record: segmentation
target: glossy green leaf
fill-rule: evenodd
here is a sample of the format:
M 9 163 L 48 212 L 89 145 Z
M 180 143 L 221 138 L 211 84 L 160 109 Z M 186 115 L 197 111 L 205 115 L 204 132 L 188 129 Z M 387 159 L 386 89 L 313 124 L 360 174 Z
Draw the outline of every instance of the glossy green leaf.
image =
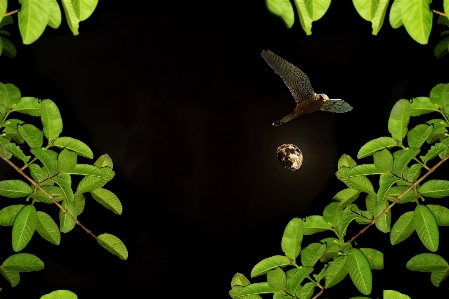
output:
M 68 201 L 68 202 L 73 203 L 74 197 L 73 190 L 72 192 L 71 185 L 71 178 L 69 174 L 61 174 L 51 179 L 53 181 L 61 188 L 63 192 L 65 197 Z
M 281 243 L 282 250 L 289 259 L 295 260 L 299 255 L 301 248 L 301 243 L 303 239 L 304 228 L 304 224 L 302 219 L 298 218 L 293 218 L 287 225 L 284 231 Z
M 339 203 L 337 202 L 331 202 L 324 208 L 323 213 L 323 220 L 331 224 L 335 227 L 337 224 L 338 220 L 337 213 L 343 213 L 343 211 L 340 207 L 339 209 Z
M 99 203 L 116 214 L 121 215 L 122 211 L 122 205 L 120 201 L 116 195 L 112 192 L 106 189 L 100 188 L 96 189 L 91 192 L 92 197 Z
M 40 236 L 49 242 L 56 245 L 59 245 L 61 237 L 58 226 L 55 222 L 49 215 L 44 212 L 38 211 L 37 214 L 38 222 L 36 228 L 36 230 Z
M 44 269 L 44 265 L 43 261 L 36 256 L 32 254 L 24 253 L 17 253 L 19 254 L 14 254 L 9 257 L 3 262 L 2 267 L 9 270 L 14 270 L 18 272 L 28 272 L 39 271 Z
M 313 215 L 315 216 L 310 216 L 306 217 L 306 219 L 304 223 L 304 235 L 311 235 L 320 232 L 332 229 L 332 225 L 328 223 L 324 220 L 323 216 L 319 216 Z
M 369 295 L 372 290 L 372 274 L 370 265 L 368 260 L 365 256 L 359 249 L 353 248 L 350 253 L 348 257 L 347 263 L 350 277 L 354 284 L 361 293 L 365 295 Z
M 415 209 L 413 219 L 415 228 L 419 238 L 425 247 L 429 250 L 434 252 L 438 249 L 439 243 L 439 235 L 438 226 L 435 218 L 431 211 L 426 206 L 422 205 L 418 205 Z
M 48 23 L 50 15 L 50 5 L 48 0 L 19 0 L 20 5 L 21 3 L 21 8 L 18 14 L 18 18 L 19 28 L 22 38 L 24 44 L 30 44 L 37 40 L 41 36 L 45 29 Z
M 300 23 L 303 29 L 307 35 L 311 35 L 312 19 L 307 8 L 307 1 L 305 0 L 294 0 L 299 16 Z
M 416 148 L 420 148 L 422 145 L 430 135 L 432 132 L 433 127 L 426 124 L 419 124 L 410 130 L 407 135 L 407 142 L 409 146 L 409 147 Z
M 231 281 L 231 287 L 238 286 L 246 286 L 250 284 L 250 282 L 244 275 L 240 273 L 236 273 L 233 277 Z
M 31 205 L 27 205 L 20 210 L 15 219 L 13 224 L 12 233 L 12 247 L 15 252 L 19 252 L 28 244 L 32 237 L 34 233 L 35 229 L 37 225 L 37 215 L 35 207 Z
M 379 137 L 368 142 L 360 148 L 359 153 L 358 151 L 357 158 L 359 159 L 373 155 L 376 152 L 384 149 L 385 148 L 390 148 L 398 145 L 397 144 L 397 143 L 393 138 L 389 137 Z
M 389 1 L 390 0 L 379 0 L 375 14 L 371 21 L 372 23 L 372 33 L 373 35 L 377 35 L 381 28 L 383 24 L 385 17 Z
M 57 290 L 42 296 L 41 295 L 40 299 L 78 299 L 78 296 L 74 293 L 68 290 Z
M 411 100 L 410 109 L 410 116 L 417 116 L 434 112 L 438 111 L 438 107 L 433 103 L 432 102 L 429 97 L 416 97 Z
M 79 140 L 69 137 L 58 137 L 53 143 L 53 145 L 58 147 L 61 148 L 65 148 L 72 151 L 81 156 L 88 158 L 93 158 L 93 154 L 92 151 L 86 144 Z
M 80 21 L 75 12 L 72 0 L 61 0 L 61 2 L 63 6 L 67 22 L 68 25 L 70 29 L 75 36 L 79 34 L 79 23 Z
M 442 83 L 439 83 L 431 89 L 430 96 L 430 101 L 435 105 L 438 107 L 443 108 L 445 105 L 443 98 L 443 94 L 446 84 Z
M 382 270 L 384 267 L 384 255 L 382 252 L 375 249 L 369 248 L 359 248 L 368 260 L 372 270 Z
M 58 158 L 58 168 L 60 172 L 70 173 L 75 167 L 77 163 L 77 154 L 74 152 L 70 151 L 66 149 L 64 149 L 59 153 Z
M 388 130 L 394 139 L 400 141 L 406 136 L 408 128 L 407 128 L 410 118 L 410 105 L 409 101 L 403 99 L 396 102 L 392 109 L 388 122 Z
M 24 182 L 20 180 L 3 180 L 5 181 L 0 181 L 0 195 L 9 198 L 18 198 L 30 196 L 33 191 L 33 190 L 29 185 Z
M 280 17 L 284 22 L 287 28 L 291 28 L 293 26 L 294 22 L 294 11 L 292 5 L 289 0 L 266 0 L 266 5 L 269 11 L 275 15 Z
M 98 4 L 98 0 L 72 0 L 74 10 L 79 20 L 82 21 L 86 20 L 93 12 Z
M 408 296 L 400 293 L 400 292 L 392 290 L 384 290 L 383 294 L 383 298 L 386 299 L 412 299 Z
M 377 202 L 383 202 L 386 198 L 387 193 L 394 184 L 399 180 L 397 177 L 389 176 L 381 176 L 379 180 L 379 189 L 377 193 Z
M 21 96 L 20 90 L 14 85 L 12 84 L 6 84 L 0 83 L 0 103 L 4 103 L 8 109 L 12 107 L 16 104 L 20 102 Z
M 390 232 L 391 218 L 391 210 L 389 210 L 389 211 L 381 216 L 375 223 L 375 224 L 379 231 L 383 232 L 385 233 Z M 375 210 L 374 215 L 376 217 L 382 213 L 388 206 L 388 202 L 387 201 L 383 201 L 378 203 Z
M 373 194 L 367 194 L 365 201 L 366 207 L 369 212 L 373 213 L 375 210 L 377 203 L 377 195 Z
M 396 176 L 401 177 L 402 177 L 404 171 L 406 170 L 408 163 L 420 153 L 420 149 L 416 148 L 408 148 L 396 159 L 394 159 L 393 168 L 393 172 Z
M 338 225 L 337 230 L 338 237 L 341 239 L 345 236 L 347 228 L 351 222 L 357 218 L 359 216 L 352 214 L 348 214 L 350 215 L 345 215 L 341 220 Z
M 113 169 L 113 162 L 109 155 L 108 154 L 104 154 L 97 159 L 94 164 L 95 166 L 100 168 L 107 167 L 111 169 Z
M 445 259 L 440 256 L 436 254 L 430 253 L 421 253 L 423 254 L 418 254 L 411 258 L 406 264 L 406 268 L 412 271 L 427 272 L 431 272 L 441 270 L 445 270 L 448 265 Z
M 128 252 L 126 247 L 122 241 L 118 238 L 116 236 L 109 234 L 105 233 L 100 235 L 97 238 L 97 242 L 103 247 L 113 254 L 119 257 L 120 259 L 125 260 L 128 258 Z
M 19 283 L 20 279 L 20 275 L 17 271 L 4 268 L 5 267 L 0 266 L 0 274 L 9 282 L 12 287 L 14 287 Z
M 391 5 L 389 19 L 391 27 L 395 29 L 396 29 L 402 26 L 403 25 L 401 13 L 401 2 L 404 0 L 393 0 L 392 7 Z
M 31 157 L 30 156 L 26 156 L 20 148 L 20 147 L 13 143 L 7 143 L 9 144 L 5 144 L 5 147 L 11 154 L 25 163 L 27 163 Z
M 37 98 L 31 97 L 22 97 L 19 103 L 13 107 L 13 111 L 16 111 L 20 113 L 27 114 L 33 116 L 40 116 L 41 114 L 40 102 Z M 51 0 L 54 1 L 56 0 Z
M 385 197 L 389 200 L 392 201 L 396 201 L 396 199 L 400 196 L 402 197 L 401 198 L 398 203 L 401 204 L 409 202 L 415 201 L 416 196 L 413 190 L 409 190 L 407 193 L 403 193 L 408 189 L 409 189 L 409 186 L 405 185 L 402 185 L 398 186 L 394 186 L 389 189 Z
M 59 135 L 62 131 L 63 126 L 61 116 L 58 108 L 54 102 L 50 100 L 46 99 L 41 102 L 41 119 L 43 126 L 43 131 L 45 136 L 50 143 L 55 139 L 59 137 Z
M 25 141 L 30 147 L 31 148 L 38 148 L 42 147 L 43 141 L 43 132 L 33 125 L 29 124 L 23 124 L 25 125 L 18 126 L 18 131 Z
M 320 258 L 323 253 L 324 253 L 326 249 L 326 245 L 325 244 L 317 243 L 311 243 L 301 251 L 301 265 L 309 267 L 313 267 Z
M 68 233 L 69 232 L 76 226 L 76 222 L 66 213 L 64 213 L 61 209 L 59 212 L 60 230 L 60 232 L 64 233 Z M 67 210 L 67 212 L 71 215 L 76 218 L 76 210 L 74 206 L 74 204 L 70 203 L 66 200 L 62 200 L 62 207 Z
M 270 287 L 273 291 L 280 291 L 285 289 L 286 285 L 286 275 L 284 271 L 280 268 L 278 267 L 274 269 L 267 272 L 267 282 Z
M 302 287 L 300 291 L 297 295 L 298 298 L 310 299 L 313 295 L 315 288 L 315 284 L 311 282 L 308 282 Z
M 400 216 L 393 226 L 390 235 L 390 241 L 392 245 L 395 245 L 403 241 L 409 237 L 415 230 L 414 222 L 413 219 L 414 213 L 413 211 L 409 211 Z
M 285 256 L 277 255 L 265 259 L 261 261 L 255 265 L 251 272 L 251 278 L 256 277 L 267 273 L 268 271 L 273 269 L 277 267 L 282 267 L 291 264 L 291 260 Z
M 447 147 L 446 145 L 441 143 L 436 143 L 438 144 L 433 145 L 429 150 L 424 156 L 420 156 L 421 159 L 424 164 L 427 164 L 427 162 L 436 157 L 446 149 Z
M 306 1 L 307 8 L 310 15 L 313 21 L 317 21 L 318 20 L 325 14 L 329 7 L 331 3 L 331 0 L 308 0 L 310 1 Z
M 64 199 L 65 199 L 65 195 L 61 188 L 56 186 L 48 185 L 45 185 L 41 186 L 48 194 L 52 196 L 55 201 L 60 201 Z M 49 204 L 53 204 L 53 203 L 39 188 L 36 193 L 36 197 L 38 202 L 41 202 Z
M 0 42 L 2 43 L 3 47 L 2 55 L 3 55 L 11 59 L 12 59 L 16 56 L 17 52 L 17 50 L 13 43 L 7 38 L 3 36 L 0 36 Z
M 389 150 L 385 149 L 383 149 L 383 150 L 375 152 L 373 157 L 374 159 L 374 164 L 376 168 L 378 171 L 383 172 L 389 172 L 392 170 L 393 164 L 393 157 Z
M 359 197 L 360 193 L 359 191 L 351 188 L 346 188 L 337 193 L 333 198 L 335 200 L 339 202 L 340 202 L 340 207 L 343 208 L 347 206 L 353 202 Z
M 449 47 L 449 35 L 438 42 L 434 49 L 434 54 L 438 59 L 443 57 L 449 53 L 448 49 Z
M 291 269 L 296 271 L 289 272 L 288 270 L 287 274 L 287 280 L 288 278 L 287 285 L 287 291 L 291 292 L 290 293 L 290 294 L 294 294 L 299 292 L 301 288 L 301 284 L 305 278 L 311 274 L 313 272 L 313 268 L 309 267 L 303 267 L 299 269 Z
M 337 284 L 343 280 L 345 278 L 348 273 L 349 269 L 347 263 L 347 256 L 338 256 L 334 261 L 330 262 L 329 266 L 327 269 L 325 276 L 325 288 L 329 288 Z
M 6 13 L 7 9 L 7 0 L 0 0 L 0 22 L 1 22 L 3 18 Z
M 89 175 L 84 177 L 80 182 L 77 187 L 76 193 L 83 193 L 90 192 L 94 190 L 102 187 L 114 177 L 115 173 L 110 168 L 106 167 L 105 167 L 100 170 L 104 173 L 104 177 L 91 176 Z
M 432 13 L 429 6 L 432 0 L 409 0 L 407 1 L 402 1 L 401 6 L 402 20 L 407 31 L 412 38 L 416 41 L 421 44 L 427 44 L 430 33 L 432 26 Z
M 443 206 L 438 205 L 434 205 L 428 204 L 430 205 L 426 205 L 430 210 L 433 214 L 439 226 L 449 226 L 449 209 Z M 0 212 L 1 214 L 1 210 Z
M 103 177 L 107 176 L 101 169 L 95 166 L 87 164 L 77 164 L 69 173 L 68 171 L 69 174 L 82 175 L 90 175 L 99 177 Z
M 423 196 L 429 197 L 432 198 L 441 198 L 449 196 L 449 181 L 443 180 L 429 180 L 423 184 L 418 188 L 418 192 Z
M 23 204 L 19 204 L 17 205 L 11 205 L 4 208 L 0 210 L 0 225 L 3 226 L 12 226 L 15 219 L 17 215 L 24 205 Z
M 373 164 L 361 164 L 363 165 L 358 165 L 350 169 L 345 176 L 347 178 L 357 176 L 362 176 L 378 174 L 384 173 L 386 171 L 381 171 Z
M 353 4 L 360 16 L 364 19 L 368 21 L 372 20 L 377 10 L 378 5 L 380 1 L 381 0 L 353 0 Z
M 274 293 L 273 292 L 267 282 L 264 282 L 260 283 L 254 283 L 247 286 L 238 288 L 234 287 L 229 293 L 233 298 L 240 298 L 244 296 L 246 297 L 244 298 L 249 298 L 249 295 L 259 294 L 272 293 Z
M 84 211 L 85 203 L 85 198 L 83 194 L 79 193 L 74 195 L 74 207 L 76 214 L 76 216 L 78 216 Z
M 59 27 L 61 23 L 61 10 L 56 0 L 48 0 L 49 12 L 49 18 L 48 25 L 53 28 L 55 29 Z
M 371 193 L 373 194 L 375 193 L 374 188 L 371 182 L 367 177 L 363 176 L 353 176 L 355 177 L 343 178 L 338 177 L 349 187 L 353 189 L 357 190 L 361 192 Z
M 444 280 L 449 276 L 449 266 L 442 270 L 438 270 L 431 273 L 431 281 L 434 286 L 439 287 Z
M 414 164 L 408 168 L 403 174 L 404 179 L 412 183 L 419 179 L 421 173 L 422 167 L 420 164 Z

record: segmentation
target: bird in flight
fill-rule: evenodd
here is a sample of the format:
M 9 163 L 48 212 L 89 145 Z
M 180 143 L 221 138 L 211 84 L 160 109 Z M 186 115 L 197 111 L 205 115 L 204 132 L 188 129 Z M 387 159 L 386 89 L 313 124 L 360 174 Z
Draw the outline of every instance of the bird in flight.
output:
M 337 113 L 342 113 L 347 112 L 353 109 L 348 103 L 340 99 L 331 99 L 325 94 L 316 94 L 311 86 L 310 81 L 307 75 L 297 67 L 269 50 L 265 51 L 262 51 L 261 55 L 267 63 L 283 80 L 286 85 L 289 89 L 297 104 L 292 113 L 273 123 L 273 126 L 279 126 L 303 114 L 311 113 L 319 110 Z

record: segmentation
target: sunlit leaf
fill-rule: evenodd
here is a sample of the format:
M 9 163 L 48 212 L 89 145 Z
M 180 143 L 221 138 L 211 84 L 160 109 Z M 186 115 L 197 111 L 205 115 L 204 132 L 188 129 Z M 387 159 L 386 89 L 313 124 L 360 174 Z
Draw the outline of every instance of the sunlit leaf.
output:
M 293 26 L 294 22 L 294 11 L 292 5 L 289 0 L 266 0 L 266 5 L 269 11 L 275 15 L 280 17 L 284 22 L 287 28 L 291 28 Z
M 389 137 L 379 137 L 368 142 L 360 148 L 359 153 L 358 151 L 357 158 L 359 159 L 373 155 L 376 152 L 384 149 L 385 148 L 390 148 L 398 145 L 397 144 L 397 143 L 393 138 Z
M 403 25 L 401 13 L 401 2 L 404 0 L 394 0 L 392 5 L 390 9 L 390 13 L 389 18 L 390 24 L 392 27 L 392 28 L 396 29 Z
M 303 29 L 307 35 L 311 35 L 312 19 L 312 18 L 309 14 L 307 7 L 307 1 L 305 0 L 294 0 L 299 16 L 300 23 Z
M 280 291 L 285 289 L 286 285 L 286 275 L 284 271 L 280 268 L 278 267 L 274 269 L 267 272 L 267 282 L 270 287 L 273 291 Z
M 291 260 L 285 256 L 277 255 L 265 259 L 256 264 L 253 268 L 251 272 L 251 277 L 256 277 L 265 274 L 270 270 L 271 270 L 277 267 L 282 267 L 291 264 Z
M 433 205 L 430 204 L 426 205 L 431 211 L 433 214 L 439 226 L 449 226 L 449 209 L 443 206 L 437 205 Z M 0 212 L 1 214 L 1 210 Z
M 304 224 L 302 219 L 298 218 L 293 218 L 287 225 L 284 231 L 281 244 L 282 250 L 289 259 L 295 260 L 299 255 L 301 248 L 301 243 L 303 238 Z
M 381 28 L 383 24 L 389 1 L 390 0 L 379 0 L 378 3 L 375 14 L 371 21 L 372 23 L 372 33 L 373 35 L 377 35 Z
M 14 270 L 18 272 L 29 272 L 38 271 L 44 269 L 44 265 L 43 261 L 36 256 L 32 254 L 24 253 L 17 253 L 19 254 L 14 254 L 9 257 L 3 262 L 2 267 L 10 270 Z
M 58 147 L 61 148 L 65 148 L 70 150 L 76 153 L 81 156 L 88 158 L 93 158 L 93 155 L 92 151 L 86 144 L 79 140 L 69 137 L 58 137 L 53 143 L 53 145 Z
M 436 198 L 441 198 L 449 196 L 449 181 L 443 180 L 429 180 L 423 184 L 418 188 L 418 192 L 422 195 L 427 197 Z
M 128 252 L 126 247 L 122 241 L 118 238 L 116 236 L 109 234 L 105 233 L 100 235 L 97 238 L 97 242 L 103 247 L 113 254 L 119 257 L 120 259 L 125 260 L 128 258 Z
M 410 118 L 410 102 L 403 99 L 396 102 L 391 111 L 390 116 L 388 122 L 388 130 L 394 139 L 401 141 L 406 136 L 408 128 L 407 128 Z
M 407 31 L 412 38 L 416 41 L 421 44 L 427 44 L 430 33 L 432 26 L 432 13 L 429 7 L 431 0 L 408 0 L 401 2 L 401 10 L 402 20 Z
M 444 270 L 449 264 L 440 256 L 436 254 L 430 253 L 421 253 L 423 254 L 418 254 L 411 258 L 406 264 L 406 268 L 413 271 L 426 272 L 431 272 L 440 270 Z
M 33 191 L 33 190 L 29 185 L 24 182 L 20 180 L 2 180 L 4 181 L 0 181 L 0 195 L 9 198 L 19 198 L 29 196 Z
M 21 8 L 18 14 L 19 24 L 19 28 L 22 38 L 24 44 L 30 44 L 37 40 L 41 36 L 45 29 L 48 23 L 50 15 L 50 4 L 49 0 L 19 0 Z
M 61 236 L 60 233 L 59 229 L 57 225 L 53 219 L 47 214 L 44 212 L 38 211 L 37 213 L 38 223 L 36 227 L 36 230 L 40 236 L 49 242 L 56 245 L 59 245 Z
M 375 249 L 369 248 L 360 248 L 360 249 L 368 260 L 372 269 L 375 270 L 382 270 L 384 267 L 384 254 L 380 251 Z
M 58 108 L 54 102 L 50 100 L 46 99 L 41 102 L 41 118 L 43 126 L 43 131 L 46 138 L 48 139 L 49 143 L 55 139 L 59 137 L 59 135 L 62 131 L 63 126 L 61 116 Z
M 12 233 L 12 247 L 15 252 L 21 251 L 28 244 L 32 237 L 34 233 L 35 229 L 37 225 L 37 213 L 35 207 L 31 205 L 27 205 L 20 210 L 15 219 L 13 224 Z
M 370 295 L 372 288 L 372 275 L 371 268 L 369 262 L 363 253 L 359 249 L 353 248 L 350 253 L 347 261 L 349 272 L 350 277 L 354 284 L 361 293 L 365 295 Z
M 431 211 L 426 206 L 422 205 L 418 205 L 415 209 L 413 219 L 415 228 L 419 238 L 425 247 L 430 251 L 434 252 L 438 249 L 439 243 L 439 235 L 438 226 L 435 218 Z

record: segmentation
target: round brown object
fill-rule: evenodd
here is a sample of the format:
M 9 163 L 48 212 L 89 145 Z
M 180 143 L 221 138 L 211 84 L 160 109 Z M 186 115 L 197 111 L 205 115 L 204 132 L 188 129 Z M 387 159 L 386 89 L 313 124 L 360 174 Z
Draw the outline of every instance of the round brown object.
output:
M 303 161 L 303 156 L 301 151 L 296 145 L 292 144 L 283 144 L 277 148 L 276 154 L 278 159 L 284 167 L 290 170 L 294 171 L 298 170 L 301 166 Z

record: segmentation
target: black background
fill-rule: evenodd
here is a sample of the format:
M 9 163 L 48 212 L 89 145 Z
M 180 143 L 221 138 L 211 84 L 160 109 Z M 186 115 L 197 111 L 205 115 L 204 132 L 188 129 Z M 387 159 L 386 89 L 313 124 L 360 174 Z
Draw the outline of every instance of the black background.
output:
M 363 20 L 349 1 L 334 1 L 323 18 L 313 23 L 312 36 L 306 36 L 297 21 L 292 29 L 286 29 L 281 21 L 266 10 L 264 1 L 206 2 L 183 1 L 129 2 L 108 0 L 100 2 L 92 17 L 80 24 L 80 36 L 73 37 L 64 22 L 58 30 L 48 28 L 38 41 L 29 46 L 20 45 L 16 24 L 11 38 L 19 48 L 14 61 L 1 56 L 1 82 L 15 84 L 25 96 L 52 99 L 59 106 L 64 122 L 63 136 L 78 138 L 90 145 L 96 157 L 106 152 L 113 158 L 116 177 L 105 186 L 119 196 L 124 207 L 123 216 L 116 216 L 88 197 L 85 211 L 78 219 L 97 235 L 108 231 L 124 241 L 129 251 L 129 260 L 122 261 L 107 252 L 78 227 L 68 234 L 63 234 L 60 246 L 51 245 L 36 235 L 23 251 L 35 254 L 45 261 L 46 269 L 40 272 L 22 274 L 20 284 L 13 289 L 3 280 L 1 298 L 36 298 L 55 289 L 71 289 L 81 298 L 160 297 L 229 298 L 230 280 L 237 271 L 249 277 L 252 267 L 263 258 L 282 253 L 279 243 L 285 226 L 291 218 L 320 214 L 336 193 L 346 187 L 334 177 L 339 157 L 345 152 L 355 158 L 360 147 L 371 139 L 388 135 L 387 122 L 391 108 L 397 100 L 429 95 L 431 88 L 439 83 L 447 83 L 448 58 L 436 59 L 432 53 L 443 27 L 434 23 L 429 45 L 423 46 L 412 40 L 403 27 L 393 30 L 388 22 L 388 16 L 378 36 L 371 35 L 371 23 Z M 395 289 L 418 299 L 420 290 L 447 296 L 447 286 L 437 289 L 431 285 L 429 273 L 413 273 L 405 269 L 405 264 L 414 254 L 428 252 L 415 235 L 392 249 L 388 235 L 371 228 L 357 242 L 359 247 L 374 247 L 386 253 L 384 271 L 374 271 L 373 297 L 380 296 L 382 289 Z M 300 67 L 308 75 L 316 92 L 344 99 L 355 108 L 347 114 L 316 113 L 302 116 L 280 127 L 272 127 L 271 123 L 289 113 L 296 105 L 283 82 L 259 56 L 267 48 Z M 283 143 L 295 143 L 304 153 L 304 162 L 300 170 L 292 172 L 282 167 L 275 155 L 276 148 Z M 360 295 L 347 276 L 342 284 L 325 291 L 323 298 L 347 298 Z M 2 227 L 1 260 L 13 253 L 10 243 L 10 227 Z M 449 259 L 443 236 L 448 233 L 446 228 L 440 228 L 441 233 L 439 253 Z M 19 177 L 4 166 L 0 167 L 2 178 Z M 406 206 L 393 211 L 393 222 L 404 211 L 414 207 Z M 444 178 L 445 170 L 435 173 L 434 178 Z M 314 237 L 305 237 L 304 244 L 314 241 Z M 10 204 L 11 199 L 2 199 L 2 206 Z M 347 233 L 349 237 L 358 231 L 357 227 Z M 372 163 L 368 157 L 359 163 Z

